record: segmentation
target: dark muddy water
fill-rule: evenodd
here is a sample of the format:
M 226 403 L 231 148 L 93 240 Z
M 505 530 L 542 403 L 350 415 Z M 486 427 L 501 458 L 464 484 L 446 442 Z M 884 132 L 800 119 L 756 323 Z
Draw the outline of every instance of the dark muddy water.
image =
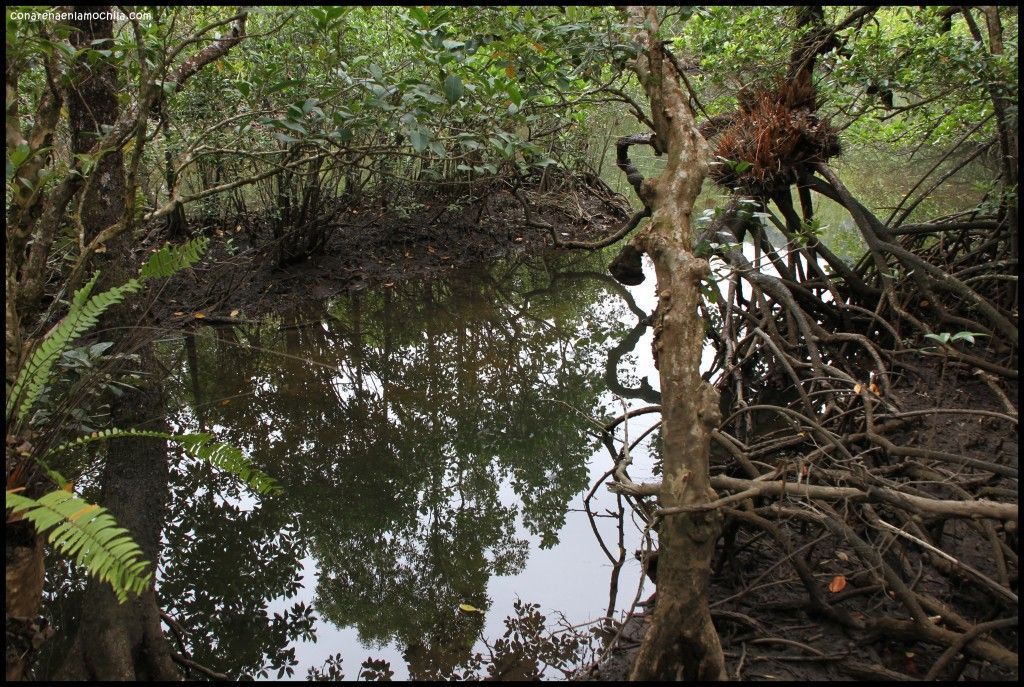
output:
M 606 277 L 600 257 L 502 267 L 429 283 L 404 283 L 324 303 L 249 327 L 204 329 L 189 339 L 164 344 L 175 427 L 180 431 L 209 431 L 237 446 L 284 487 L 280 495 L 259 498 L 210 468 L 183 463 L 173 472 L 171 522 L 166 528 L 159 591 L 164 606 L 192 632 L 196 660 L 233 676 L 274 677 L 287 665 L 299 676 L 340 651 L 346 676 L 354 678 L 367 656 L 388 659 L 398 679 L 457 664 L 482 647 L 479 640 L 501 637 L 516 599 L 539 604 L 553 628 L 560 613 L 573 625 L 598 618 L 608 605 L 610 566 L 582 509 L 582 497 L 611 462 L 587 420 L 621 413 L 622 401 L 640 407 L 658 383 L 650 358 L 650 336 L 639 323 L 654 307 L 651 283 L 628 291 Z M 636 590 L 640 566 L 629 557 L 616 607 L 628 607 Z M 597 517 L 598 528 L 617 552 L 615 522 Z M 599 490 L 593 509 L 615 508 L 615 498 Z M 638 531 L 630 524 L 626 547 L 630 553 L 638 546 Z M 648 477 L 651 462 L 639 457 L 635 478 Z M 459 612 L 460 603 L 483 610 L 483 615 Z M 629 428 L 634 437 L 648 425 L 637 420 Z

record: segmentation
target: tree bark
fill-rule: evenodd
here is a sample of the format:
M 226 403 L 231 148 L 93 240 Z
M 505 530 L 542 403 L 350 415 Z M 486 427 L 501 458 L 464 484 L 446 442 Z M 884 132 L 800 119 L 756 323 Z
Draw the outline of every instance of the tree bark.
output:
M 181 680 L 181 674 L 171 659 L 171 647 L 161 629 L 160 611 L 152 584 L 143 594 L 120 605 L 107 582 L 90 579 L 85 593 L 78 626 L 71 647 L 55 677 L 68 680 Z M 168 451 L 165 441 L 143 438 L 130 438 L 110 442 L 103 474 L 100 502 L 108 508 L 120 526 L 126 527 L 140 547 L 154 574 L 160 551 L 160 538 L 168 494 Z M 111 409 L 119 426 L 167 431 L 162 394 L 156 385 L 148 385 L 135 392 L 123 395 Z M 152 352 L 148 343 L 142 355 L 151 376 L 155 379 Z
M 117 67 L 111 59 L 87 60 L 87 53 L 80 56 L 73 69 L 74 78 L 67 88 L 66 100 L 68 108 L 73 154 L 87 154 L 103 136 L 103 127 L 112 126 L 117 122 L 119 113 Z M 118 148 L 101 155 L 87 183 L 84 194 L 80 202 L 80 226 L 85 232 L 83 243 L 87 243 L 103 229 L 117 222 L 120 218 L 124 207 L 125 179 L 122 150 Z M 71 36 L 72 43 L 79 49 L 111 49 L 113 42 L 113 19 L 86 19 L 77 17 L 68 22 L 75 29 Z M 109 15 L 110 6 L 96 8 L 101 11 L 93 14 Z
M 662 508 L 699 505 L 716 499 L 709 477 L 709 436 L 720 420 L 718 393 L 701 379 L 699 371 L 705 327 L 698 313 L 699 283 L 710 271 L 706 260 L 694 257 L 691 212 L 707 171 L 709 147 L 696 128 L 694 117 L 658 35 L 659 21 L 654 8 L 630 7 L 629 22 L 636 29 L 641 51 L 633 66 L 648 96 L 659 149 L 667 153 L 667 166 L 659 177 L 643 181 L 639 195 L 652 213 L 650 224 L 632 243 L 651 257 L 656 270 L 659 300 L 655 316 L 654 352 L 662 389 L 663 485 L 658 499 Z M 726 678 L 721 645 L 710 616 L 706 594 L 712 557 L 721 526 L 721 516 L 716 511 L 668 515 L 659 528 L 658 598 L 653 617 L 631 673 L 632 680 L 718 680 Z
M 108 584 L 90 579 L 72 645 L 57 675 L 64 679 L 101 680 L 177 680 L 182 678 L 170 657 L 170 647 L 162 633 L 153 583 L 144 593 L 120 605 Z M 159 538 L 167 492 L 167 451 L 165 443 L 139 437 L 110 441 L 104 468 L 100 501 L 132 536 L 154 568 L 160 551 Z M 67 95 L 73 150 L 77 155 L 89 152 L 102 136 L 103 128 L 118 122 L 116 67 L 106 59 L 90 65 L 83 60 L 76 64 L 76 78 Z M 77 212 L 83 246 L 109 227 L 121 223 L 127 227 L 129 210 L 123 155 L 119 149 L 104 154 L 88 181 Z M 138 389 L 127 392 L 110 406 L 113 426 L 124 428 L 154 428 L 166 431 L 163 403 L 151 349 L 146 343 L 141 351 L 143 380 Z M 103 270 L 98 286 L 99 290 L 125 283 L 132 275 L 130 234 L 123 232 L 109 240 L 110 250 L 94 263 Z M 112 38 L 112 19 L 73 20 L 75 44 L 84 47 L 97 45 L 94 41 Z M 112 308 L 101 320 L 102 329 L 129 333 L 136 322 L 139 305 Z M 125 352 L 133 343 L 123 337 L 118 348 Z

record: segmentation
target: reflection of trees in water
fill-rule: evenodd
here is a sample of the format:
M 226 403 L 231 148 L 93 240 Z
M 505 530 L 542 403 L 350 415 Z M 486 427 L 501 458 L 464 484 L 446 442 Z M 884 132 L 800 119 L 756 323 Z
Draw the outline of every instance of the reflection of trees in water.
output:
M 592 315 L 604 284 L 582 279 L 525 300 L 518 294 L 550 285 L 550 275 L 521 271 L 497 280 L 482 276 L 444 283 L 399 285 L 395 289 L 338 300 L 325 311 L 298 313 L 284 321 L 241 330 L 205 330 L 186 355 L 182 392 L 204 396 L 185 399 L 184 422 L 201 422 L 248 451 L 255 462 L 282 482 L 284 493 L 251 504 L 249 496 L 207 488 L 220 481 L 201 468 L 179 475 L 173 488 L 175 524 L 168 528 L 161 597 L 199 639 L 193 649 L 197 660 L 232 674 L 252 673 L 266 661 L 274 667 L 292 662 L 287 646 L 308 628 L 308 610 L 298 605 L 280 620 L 267 614 L 267 599 L 295 597 L 304 554 L 318 560 L 317 611 L 338 626 L 355 626 L 364 642 L 379 644 L 395 641 L 405 647 L 411 673 L 427 675 L 467 659 L 483 618 L 458 614 L 460 602 L 486 608 L 489 576 L 518 574 L 526 561 L 527 543 L 516 536 L 517 517 L 546 547 L 555 544 L 570 500 L 585 487 L 592 443 L 583 424 L 566 406 L 597 416 L 604 364 L 603 343 L 611 333 L 622 336 L 622 326 L 602 324 L 616 319 Z M 621 301 L 606 299 L 603 308 L 622 308 Z

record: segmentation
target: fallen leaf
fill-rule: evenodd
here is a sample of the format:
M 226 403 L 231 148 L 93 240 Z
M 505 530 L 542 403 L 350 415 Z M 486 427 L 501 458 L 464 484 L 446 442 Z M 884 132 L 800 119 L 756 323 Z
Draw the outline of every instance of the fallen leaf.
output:
M 185 313 L 181 311 L 177 311 L 172 314 L 176 316 L 181 316 L 185 315 Z
M 239 310 L 235 309 L 230 312 L 229 316 L 233 318 L 235 318 L 239 316 L 240 312 Z
M 862 387 L 859 383 L 854 386 L 853 390 L 855 394 L 860 394 Z
M 842 575 L 838 575 L 833 578 L 828 587 L 829 591 L 832 593 L 840 593 L 847 585 L 846 577 Z
M 389 288 L 394 286 L 395 285 L 394 282 L 387 282 L 389 283 L 384 283 L 383 286 Z
M 874 383 L 869 384 L 869 389 L 874 395 L 878 396 L 881 396 L 881 391 L 879 387 Z
M 225 406 L 231 403 L 231 399 L 225 399 L 221 401 L 221 405 L 224 406 Z
M 198 319 L 202 319 L 206 317 L 205 313 L 200 312 L 194 314 L 194 318 Z
M 836 551 L 836 557 L 840 560 L 844 562 L 849 562 L 850 559 L 848 554 L 842 551 Z

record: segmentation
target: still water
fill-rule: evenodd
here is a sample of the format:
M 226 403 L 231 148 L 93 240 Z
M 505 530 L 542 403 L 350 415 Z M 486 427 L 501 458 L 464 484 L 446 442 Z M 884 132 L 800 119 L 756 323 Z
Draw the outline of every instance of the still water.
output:
M 646 406 L 658 383 L 650 352 L 650 331 L 642 323 L 655 305 L 652 282 L 627 290 L 604 272 L 607 255 L 506 265 L 429 282 L 410 282 L 347 296 L 245 327 L 202 329 L 192 337 L 164 344 L 173 426 L 179 431 L 209 431 L 244 450 L 255 464 L 280 482 L 282 494 L 260 498 L 209 467 L 183 462 L 175 470 L 158 592 L 163 605 L 188 631 L 195 660 L 233 677 L 276 677 L 286 665 L 299 678 L 337 652 L 350 680 L 367 657 L 389 660 L 396 679 L 431 675 L 433 670 L 455 666 L 502 634 L 516 599 L 538 604 L 553 628 L 560 613 L 572 625 L 598 619 L 608 606 L 610 565 L 582 508 L 582 497 L 612 462 L 587 418 L 613 418 L 624 406 Z M 626 558 L 616 608 L 629 608 L 639 580 L 638 529 L 627 521 Z M 615 521 L 595 519 L 609 547 L 617 552 Z M 592 506 L 596 513 L 615 508 L 615 498 L 601 488 Z M 641 449 L 633 479 L 650 478 L 651 462 Z M 653 421 L 643 415 L 628 428 L 634 438 Z M 459 612 L 460 603 L 483 610 L 482 614 Z

